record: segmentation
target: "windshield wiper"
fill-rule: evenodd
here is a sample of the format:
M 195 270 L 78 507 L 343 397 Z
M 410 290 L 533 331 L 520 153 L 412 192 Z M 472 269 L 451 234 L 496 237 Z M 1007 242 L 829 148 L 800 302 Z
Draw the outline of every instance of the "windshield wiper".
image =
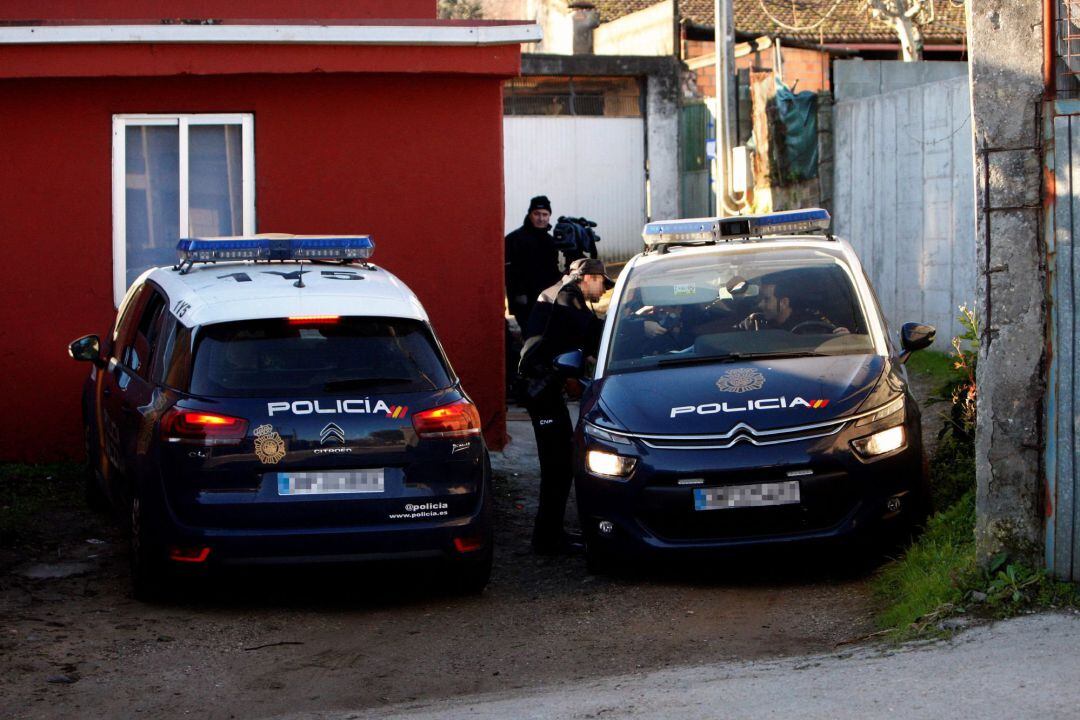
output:
M 411 378 L 403 377 L 376 377 L 374 378 L 361 378 L 338 380 L 328 382 L 323 385 L 323 392 L 329 392 L 355 390 L 375 386 L 409 384 L 415 381 Z
M 665 358 L 658 361 L 657 366 L 670 366 L 700 364 L 736 362 L 745 360 L 798 358 L 807 357 L 824 357 L 829 355 L 823 353 L 804 351 L 791 352 L 787 351 L 774 351 L 770 352 L 738 353 L 730 353 L 718 355 L 678 357 Z

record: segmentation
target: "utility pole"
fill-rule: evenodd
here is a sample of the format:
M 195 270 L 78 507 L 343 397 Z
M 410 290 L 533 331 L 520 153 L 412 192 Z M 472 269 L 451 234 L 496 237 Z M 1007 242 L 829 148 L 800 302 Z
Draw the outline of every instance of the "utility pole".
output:
M 734 34 L 732 0 L 714 0 L 715 85 L 716 89 L 716 151 L 717 157 L 716 202 L 717 215 L 725 216 L 738 214 L 738 203 L 734 200 L 732 190 L 730 117 L 734 103 L 734 88 L 731 82 L 734 64 Z

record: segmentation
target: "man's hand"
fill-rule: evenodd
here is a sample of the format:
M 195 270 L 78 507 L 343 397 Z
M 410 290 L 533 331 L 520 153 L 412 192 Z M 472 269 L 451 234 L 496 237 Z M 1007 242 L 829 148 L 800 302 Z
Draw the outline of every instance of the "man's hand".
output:
M 668 331 L 658 322 L 651 320 L 646 320 L 644 323 L 644 331 L 647 337 L 651 338 L 655 338 L 661 335 L 667 334 Z
M 757 331 L 766 327 L 767 323 L 764 315 L 758 312 L 754 312 L 742 321 L 738 323 L 735 327 L 742 330 L 753 331 Z

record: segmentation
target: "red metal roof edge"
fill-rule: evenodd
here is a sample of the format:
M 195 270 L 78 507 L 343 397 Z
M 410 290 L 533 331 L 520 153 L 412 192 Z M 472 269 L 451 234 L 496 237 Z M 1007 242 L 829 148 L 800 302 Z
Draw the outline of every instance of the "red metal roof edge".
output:
M 197 26 L 277 26 L 284 25 L 307 26 L 345 26 L 403 27 L 407 26 L 430 27 L 476 27 L 527 26 L 535 24 L 531 21 L 517 20 L 396 19 L 334 19 L 302 18 L 272 19 L 171 18 L 149 19 L 145 18 L 113 19 L 78 19 L 62 20 L 22 19 L 18 20 L 0 19 L 0 27 L 28 27 L 132 26 L 184 25 Z

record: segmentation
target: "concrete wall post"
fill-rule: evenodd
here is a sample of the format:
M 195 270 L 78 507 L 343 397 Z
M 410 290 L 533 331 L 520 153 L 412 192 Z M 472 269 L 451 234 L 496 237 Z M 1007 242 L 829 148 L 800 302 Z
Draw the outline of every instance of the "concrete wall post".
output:
M 1041 3 L 1024 0 L 970 0 L 967 9 L 974 144 L 977 261 L 979 272 L 978 310 L 983 330 L 978 369 L 977 492 L 976 548 L 981 562 L 1001 551 L 1036 565 L 1042 564 L 1042 420 L 1045 394 L 1045 340 L 1047 331 L 1046 252 L 1042 231 L 1042 159 L 1041 148 L 1042 52 L 1043 48 Z

